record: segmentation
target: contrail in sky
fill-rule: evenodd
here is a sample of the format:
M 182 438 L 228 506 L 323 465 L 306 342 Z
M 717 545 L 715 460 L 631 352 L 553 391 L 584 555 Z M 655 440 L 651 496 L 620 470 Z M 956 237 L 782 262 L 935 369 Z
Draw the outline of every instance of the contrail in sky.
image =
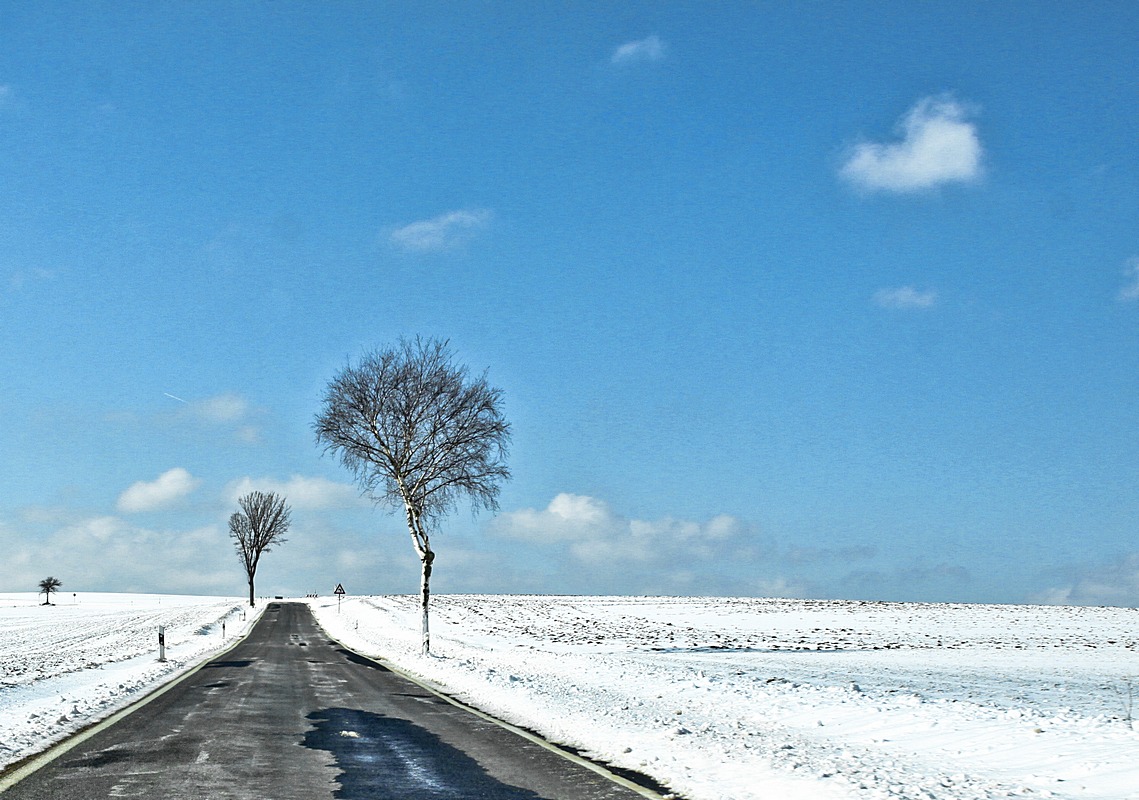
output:
M 163 394 L 166 396 L 176 400 L 180 402 L 188 404 L 188 402 L 181 398 L 176 396 L 169 393 L 164 392 Z

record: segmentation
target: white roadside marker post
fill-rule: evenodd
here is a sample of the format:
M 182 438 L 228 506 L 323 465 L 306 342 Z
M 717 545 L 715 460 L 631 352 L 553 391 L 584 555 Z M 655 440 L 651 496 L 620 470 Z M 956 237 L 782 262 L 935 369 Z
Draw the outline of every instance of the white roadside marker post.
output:
M 158 630 L 159 652 L 158 662 L 166 662 L 165 652 L 164 626 L 159 626 Z

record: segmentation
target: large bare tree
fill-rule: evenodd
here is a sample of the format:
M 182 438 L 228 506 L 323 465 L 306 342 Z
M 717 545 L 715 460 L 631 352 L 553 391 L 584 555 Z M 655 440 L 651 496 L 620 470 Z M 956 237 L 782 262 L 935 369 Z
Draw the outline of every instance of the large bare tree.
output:
M 285 498 L 272 492 L 254 491 L 239 498 L 238 503 L 241 511 L 233 513 L 229 520 L 230 534 L 234 541 L 235 549 L 246 571 L 248 582 L 250 607 L 255 605 L 254 580 L 261 554 L 286 541 L 285 536 L 290 524 L 291 509 L 286 505 Z
M 421 602 L 422 652 L 430 653 L 429 614 L 430 578 L 435 557 L 430 538 L 441 518 L 455 509 L 460 500 L 470 500 L 472 510 L 496 510 L 500 484 L 511 476 L 505 463 L 511 430 L 501 411 L 502 391 L 487 384 L 486 373 L 472 378 L 465 367 L 456 364 L 446 340 L 415 338 L 383 350 L 370 351 L 336 375 L 328 385 L 315 425 L 316 441 L 353 473 L 363 492 L 379 504 L 403 510 L 416 554 L 421 562 Z

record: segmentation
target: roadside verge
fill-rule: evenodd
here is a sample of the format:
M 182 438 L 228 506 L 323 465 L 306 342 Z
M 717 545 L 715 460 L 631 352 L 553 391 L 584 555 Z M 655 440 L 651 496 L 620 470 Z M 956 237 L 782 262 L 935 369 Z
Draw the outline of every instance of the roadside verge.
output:
M 4 767 L 0 772 L 0 795 L 27 777 L 68 752 L 97 733 L 115 724 L 164 694 L 200 670 L 207 664 L 231 651 L 246 639 L 260 620 L 260 616 L 238 636 L 221 649 L 207 654 L 196 664 L 180 672 L 172 672 L 169 678 L 161 680 L 147 690 L 142 696 L 107 716 L 100 718 L 40 751 L 29 755 Z
M 384 658 L 363 653 L 347 645 L 332 635 L 316 620 L 317 625 L 327 638 L 346 651 L 393 673 L 431 693 L 442 700 L 483 720 L 498 726 L 571 762 L 587 769 L 649 800 L 679 800 L 678 796 L 646 776 L 626 770 L 617 771 L 610 765 L 590 759 L 566 747 L 546 739 L 535 732 L 503 720 L 458 699 L 447 692 L 445 688 L 423 678 L 410 673 Z

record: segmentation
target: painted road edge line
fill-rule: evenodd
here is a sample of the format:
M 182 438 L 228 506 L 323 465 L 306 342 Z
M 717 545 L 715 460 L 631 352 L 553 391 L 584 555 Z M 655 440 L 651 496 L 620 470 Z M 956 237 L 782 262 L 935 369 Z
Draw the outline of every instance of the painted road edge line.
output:
M 127 706 L 50 746 L 45 750 L 30 756 L 0 772 L 0 795 L 4 792 L 98 733 L 115 724 L 167 692 L 200 670 L 207 664 L 229 652 L 246 639 L 260 620 L 260 615 L 244 633 L 224 648 L 208 655 L 197 664 L 156 687 Z
M 624 777 L 612 771 L 601 764 L 576 754 L 555 743 L 551 742 L 532 732 L 489 714 L 450 695 L 442 688 L 421 677 L 411 674 L 383 657 L 361 653 L 328 634 L 317 622 L 318 626 L 331 641 L 360 657 L 371 661 L 430 692 L 441 699 L 486 721 L 499 726 L 572 762 L 588 769 L 601 776 L 650 800 L 672 800 L 674 795 L 663 795 Z

